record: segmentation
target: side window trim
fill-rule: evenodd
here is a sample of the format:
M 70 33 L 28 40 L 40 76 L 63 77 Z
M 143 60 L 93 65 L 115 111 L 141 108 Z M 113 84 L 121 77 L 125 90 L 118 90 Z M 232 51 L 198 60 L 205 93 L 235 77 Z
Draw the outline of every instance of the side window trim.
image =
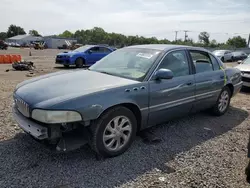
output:
M 213 54 L 209 53 L 209 56 L 212 56 L 216 62 L 217 66 L 218 65 L 220 71 L 221 66 L 218 61 L 217 59 Z M 214 69 L 214 65 L 213 67 L 214 71 L 218 71 Z M 212 62 L 212 60 L 210 61 Z M 211 60 L 211 57 L 210 58 Z M 212 64 L 213 64 L 214 63 L 212 63 Z
M 184 51 L 186 56 L 189 69 L 189 75 L 191 75 L 193 71 L 192 72 L 192 67 L 190 63 L 189 57 L 187 53 L 188 53 L 186 48 L 182 48 L 184 49 L 176 49 L 168 51 L 162 56 L 154 70 L 150 76 L 148 80 L 148 81 L 152 81 L 152 78 L 155 73 L 158 69 L 165 57 L 169 54 L 176 51 Z M 173 80 L 175 78 L 174 76 Z

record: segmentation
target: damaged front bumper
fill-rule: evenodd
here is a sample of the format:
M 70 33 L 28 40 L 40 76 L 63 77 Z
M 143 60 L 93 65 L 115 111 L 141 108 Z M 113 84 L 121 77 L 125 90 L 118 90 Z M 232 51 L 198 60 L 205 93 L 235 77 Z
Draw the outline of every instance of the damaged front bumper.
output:
M 55 150 L 61 152 L 65 152 L 77 149 L 88 143 L 89 137 L 90 134 L 88 130 L 85 126 L 81 124 L 77 125 L 74 129 L 70 129 L 69 131 L 65 131 L 62 126 L 63 125 L 57 124 L 59 125 L 44 125 L 36 122 L 31 119 L 27 118 L 20 113 L 15 106 L 12 109 L 13 117 L 14 119 L 22 130 L 33 137 L 35 140 L 41 142 L 39 143 L 44 143 L 49 146 L 50 149 Z
M 23 116 L 15 107 L 12 108 L 13 116 L 13 117 L 20 127 L 21 128 L 27 133 L 31 135 L 37 139 L 40 140 L 48 139 L 48 128 L 40 125 Z

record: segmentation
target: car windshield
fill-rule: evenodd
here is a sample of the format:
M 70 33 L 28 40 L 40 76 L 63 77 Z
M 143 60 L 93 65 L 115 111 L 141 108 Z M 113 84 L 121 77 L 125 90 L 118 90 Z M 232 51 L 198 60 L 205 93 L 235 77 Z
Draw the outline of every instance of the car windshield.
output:
M 243 55 L 245 53 L 243 52 L 233 52 L 234 55 Z
M 100 72 L 117 76 L 131 79 L 135 80 L 142 81 L 158 56 L 161 51 L 152 49 L 130 48 L 124 48 L 115 51 L 105 57 L 89 68 L 89 70 Z
M 250 57 L 248 58 L 244 61 L 243 60 L 243 64 L 247 64 L 250 65 Z
M 82 46 L 72 51 L 77 52 L 83 52 L 92 47 L 91 45 L 86 45 Z

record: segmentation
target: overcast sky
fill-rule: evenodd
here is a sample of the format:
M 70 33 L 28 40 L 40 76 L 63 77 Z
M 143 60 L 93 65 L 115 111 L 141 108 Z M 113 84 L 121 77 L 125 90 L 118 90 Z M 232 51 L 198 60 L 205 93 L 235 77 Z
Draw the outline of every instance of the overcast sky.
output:
M 174 30 L 189 30 L 188 36 L 196 40 L 200 31 L 208 31 L 213 39 L 223 42 L 229 37 L 239 34 L 244 38 L 248 38 L 248 33 L 250 33 L 250 0 L 1 0 L 0 13 L 1 20 L 0 27 L 0 31 L 6 31 L 9 25 L 14 24 L 21 26 L 27 32 L 31 29 L 36 29 L 43 35 L 59 34 L 65 30 L 69 30 L 73 32 L 79 29 L 90 29 L 96 26 L 101 27 L 108 32 L 115 32 L 127 35 L 142 35 L 146 37 L 156 36 L 158 38 L 166 38 L 170 40 L 174 40 Z M 184 38 L 184 33 L 180 31 L 177 38 Z

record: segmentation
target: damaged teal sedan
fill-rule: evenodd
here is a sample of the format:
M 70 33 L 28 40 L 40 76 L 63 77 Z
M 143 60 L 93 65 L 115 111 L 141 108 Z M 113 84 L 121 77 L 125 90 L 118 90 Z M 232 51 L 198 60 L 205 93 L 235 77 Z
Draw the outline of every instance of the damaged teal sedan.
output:
M 231 98 L 242 88 L 241 73 L 238 69 L 225 67 L 221 61 L 206 49 L 186 46 L 168 45 L 160 45 L 145 45 L 131 46 L 116 50 L 85 70 L 62 71 L 34 78 L 18 84 L 13 95 L 14 99 L 13 112 L 14 118 L 23 130 L 37 140 L 48 144 L 58 151 L 66 151 L 78 148 L 85 144 L 89 144 L 97 154 L 107 157 L 112 157 L 122 154 L 130 147 L 134 140 L 137 132 L 155 125 L 164 123 L 169 120 L 206 109 L 210 109 L 215 115 L 223 115 L 229 108 Z

